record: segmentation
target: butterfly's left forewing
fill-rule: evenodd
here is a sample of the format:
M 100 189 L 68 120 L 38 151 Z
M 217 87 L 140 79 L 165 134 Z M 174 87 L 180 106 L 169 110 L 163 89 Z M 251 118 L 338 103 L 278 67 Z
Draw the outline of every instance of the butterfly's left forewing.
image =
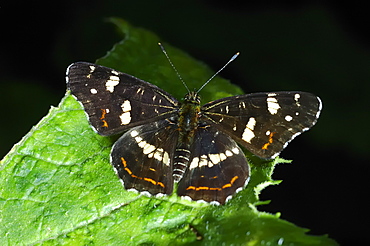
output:
M 94 130 L 102 135 L 110 135 L 119 133 L 134 126 L 143 124 L 169 117 L 175 114 L 179 103 L 169 94 L 156 86 L 127 74 L 125 74 L 109 68 L 90 63 L 82 62 L 77 62 L 69 66 L 66 77 L 68 87 L 79 102 L 83 104 L 85 111 Z
M 254 154 L 263 158 L 274 158 L 280 153 L 293 138 L 312 127 L 316 123 L 322 107 L 320 99 L 312 94 L 304 92 L 287 91 L 289 92 L 256 93 L 225 98 L 208 103 L 202 107 L 203 117 L 215 127 L 231 136 L 242 145 Z

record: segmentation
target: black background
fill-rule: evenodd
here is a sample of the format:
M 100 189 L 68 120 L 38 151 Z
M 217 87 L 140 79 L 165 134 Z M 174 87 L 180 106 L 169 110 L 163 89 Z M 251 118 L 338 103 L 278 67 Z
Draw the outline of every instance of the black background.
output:
M 113 16 L 121 17 L 133 24 L 153 31 L 166 41 L 203 61 L 215 70 L 222 66 L 235 51 L 241 51 L 241 56 L 222 72 L 222 76 L 241 86 L 245 92 L 284 90 L 304 90 L 318 95 L 323 99 L 324 109 L 317 126 L 293 141 L 281 156 L 295 161 L 291 164 L 278 165 L 272 178 L 283 181 L 280 185 L 268 188 L 261 193 L 262 200 L 272 200 L 271 204 L 259 207 L 262 211 L 281 212 L 281 217 L 302 227 L 309 228 L 314 235 L 328 234 L 342 245 L 356 245 L 367 241 L 366 234 L 369 227 L 367 202 L 369 163 L 368 149 L 369 129 L 369 84 L 370 79 L 369 28 L 369 8 L 353 2 L 317 1 L 274 2 L 262 1 L 258 4 L 245 3 L 241 5 L 239 1 L 187 1 L 182 3 L 173 1 L 109 1 L 53 1 L 36 3 L 28 2 L 17 2 L 0 5 L 0 40 L 1 44 L 0 63 L 0 117 L 0 156 L 2 156 L 47 113 L 51 105 L 57 106 L 65 91 L 64 72 L 69 63 L 81 60 L 91 62 L 104 55 L 120 37 L 113 26 L 104 19 Z

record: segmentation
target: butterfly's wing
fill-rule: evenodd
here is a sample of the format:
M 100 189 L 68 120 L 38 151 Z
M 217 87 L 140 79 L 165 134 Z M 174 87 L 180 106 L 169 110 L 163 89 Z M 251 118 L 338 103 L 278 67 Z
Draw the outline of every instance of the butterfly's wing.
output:
M 182 196 L 189 197 L 193 200 L 203 200 L 207 202 L 213 202 L 223 204 L 236 192 L 246 185 L 249 179 L 250 172 L 248 163 L 244 154 L 235 141 L 223 132 L 219 131 L 215 128 L 207 126 L 205 127 L 199 127 L 195 135 L 194 142 L 190 150 L 191 154 L 189 160 L 189 165 L 183 177 L 178 184 L 177 195 Z
M 203 119 L 231 136 L 242 145 L 254 154 L 263 158 L 274 158 L 280 153 L 293 138 L 312 127 L 316 122 L 318 118 L 322 107 L 321 100 L 317 97 L 310 93 L 293 91 L 286 92 L 259 93 L 250 94 L 225 98 L 208 103 L 202 106 Z
M 173 190 L 173 184 L 174 182 L 172 174 L 173 170 L 173 157 L 176 145 L 178 134 L 176 127 L 170 120 L 166 119 L 135 127 L 124 133 L 114 145 L 111 152 L 111 162 L 116 172 L 123 182 L 126 189 L 133 189 L 141 192 L 146 191 L 153 195 L 160 194 L 171 194 Z
M 82 62 L 78 62 L 70 65 L 67 70 L 66 78 L 68 87 L 79 102 L 83 104 L 85 111 L 94 130 L 101 135 L 110 135 L 119 133 L 134 126 L 169 117 L 176 112 L 179 103 L 169 94 L 156 86 L 127 74 L 125 74 L 109 68 L 90 63 Z

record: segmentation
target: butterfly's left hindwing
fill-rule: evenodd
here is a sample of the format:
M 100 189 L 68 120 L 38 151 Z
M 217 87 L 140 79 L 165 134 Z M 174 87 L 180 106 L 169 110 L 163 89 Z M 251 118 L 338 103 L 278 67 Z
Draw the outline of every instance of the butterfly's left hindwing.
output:
M 119 133 L 134 126 L 169 117 L 176 113 L 178 101 L 169 94 L 156 86 L 127 74 L 122 73 L 112 69 L 90 63 L 82 62 L 77 62 L 69 66 L 66 77 L 68 87 L 77 100 L 82 103 L 92 126 L 100 135 L 110 135 Z
M 256 93 L 225 98 L 220 99 L 206 104 L 202 107 L 203 117 L 215 127 L 231 136 L 242 145 L 254 154 L 263 158 L 274 158 L 280 153 L 293 138 L 312 127 L 316 123 L 322 107 L 320 99 L 312 94 L 304 92 L 286 91 L 284 92 Z
M 232 139 L 224 133 L 219 131 L 215 128 L 211 127 L 202 127 L 197 129 L 193 145 L 190 151 L 191 153 L 189 161 L 189 165 L 183 177 L 179 183 L 177 192 L 179 196 L 184 196 L 189 197 L 194 200 L 200 200 L 222 204 L 235 193 L 245 186 L 249 179 L 250 172 L 247 160 L 243 152 L 233 139 Z

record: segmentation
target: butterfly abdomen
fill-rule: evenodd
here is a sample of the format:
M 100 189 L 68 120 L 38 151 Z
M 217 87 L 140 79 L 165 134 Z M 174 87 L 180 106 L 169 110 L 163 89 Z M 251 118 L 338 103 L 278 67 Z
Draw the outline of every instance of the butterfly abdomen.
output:
M 182 145 L 178 146 L 177 147 L 175 151 L 174 161 L 173 170 L 173 175 L 175 183 L 180 181 L 189 165 L 190 155 L 190 147 L 188 146 L 180 146 Z
M 200 112 L 200 99 L 197 93 L 191 92 L 186 95 L 184 100 L 179 110 L 178 126 L 177 130 L 179 131 L 178 139 L 175 153 L 174 157 L 173 174 L 174 179 L 176 182 L 180 181 L 189 165 L 190 156 L 191 152 L 190 149 L 193 143 L 194 139 L 195 131 L 197 130 Z

